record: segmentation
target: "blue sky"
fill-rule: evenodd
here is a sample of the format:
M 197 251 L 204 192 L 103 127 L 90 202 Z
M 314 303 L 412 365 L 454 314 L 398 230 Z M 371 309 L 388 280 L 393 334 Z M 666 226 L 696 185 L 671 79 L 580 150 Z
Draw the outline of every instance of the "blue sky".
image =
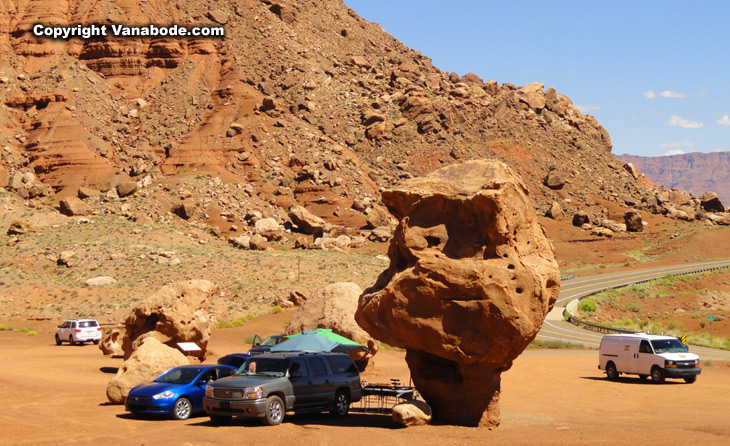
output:
M 592 114 L 610 133 L 616 155 L 626 153 L 647 156 L 695 152 L 730 151 L 730 1 L 719 1 L 635 0 L 515 1 L 343 0 L 363 18 L 381 25 L 384 30 L 411 48 L 431 58 L 437 68 L 462 75 L 472 71 L 484 79 L 523 85 L 533 82 L 542 82 L 571 98 L 583 112 Z

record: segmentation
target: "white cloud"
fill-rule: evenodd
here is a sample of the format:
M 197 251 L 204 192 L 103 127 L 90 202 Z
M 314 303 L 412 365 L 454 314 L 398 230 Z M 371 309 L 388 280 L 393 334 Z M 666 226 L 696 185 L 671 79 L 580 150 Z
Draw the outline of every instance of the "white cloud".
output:
M 707 95 L 707 90 L 703 90 L 699 91 L 696 95 L 696 96 L 701 97 L 703 97 Z
M 704 124 L 702 123 L 688 120 L 676 115 L 672 115 L 670 119 L 667 123 L 670 126 L 676 126 L 687 129 L 691 129 L 704 127 Z
M 577 107 L 581 113 L 586 113 L 592 111 L 599 110 L 601 109 L 600 106 L 588 106 L 576 105 L 576 109 Z
M 677 92 L 667 90 L 659 93 L 659 96 L 667 98 L 684 98 L 688 96 L 685 93 Z
M 687 140 L 683 140 L 685 141 L 680 141 L 668 143 L 664 143 L 660 144 L 660 147 L 665 148 L 673 148 L 686 147 L 690 147 L 694 146 L 694 142 Z
M 716 121 L 719 124 L 723 126 L 730 126 L 730 116 L 728 115 L 724 115 L 724 116 Z
M 682 150 L 678 149 L 673 149 L 675 150 L 670 150 L 659 156 L 666 156 L 681 155 L 687 153 Z
M 686 98 L 688 94 L 667 90 L 657 93 L 650 90 L 642 93 L 644 97 L 648 99 L 652 99 L 658 96 L 666 98 Z

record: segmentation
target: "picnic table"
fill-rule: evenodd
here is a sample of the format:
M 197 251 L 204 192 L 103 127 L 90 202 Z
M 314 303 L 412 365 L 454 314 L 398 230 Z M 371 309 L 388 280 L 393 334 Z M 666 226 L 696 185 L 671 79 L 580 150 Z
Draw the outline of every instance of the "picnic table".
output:
M 401 385 L 399 379 L 391 379 L 391 383 L 374 383 L 370 384 L 364 383 L 362 390 L 361 408 L 365 410 L 374 410 L 381 413 L 391 409 L 396 404 L 403 401 L 415 399 L 416 395 L 414 387 Z

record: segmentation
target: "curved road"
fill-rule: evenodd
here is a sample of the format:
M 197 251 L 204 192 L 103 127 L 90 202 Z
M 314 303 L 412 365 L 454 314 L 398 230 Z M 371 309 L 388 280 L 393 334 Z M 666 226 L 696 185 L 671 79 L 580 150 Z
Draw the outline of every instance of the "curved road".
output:
M 561 290 L 557 301 L 553 309 L 548 315 L 537 337 L 546 340 L 558 340 L 575 343 L 597 348 L 604 334 L 578 327 L 563 320 L 563 311 L 568 302 L 586 295 L 611 287 L 630 284 L 640 281 L 662 277 L 668 274 L 675 275 L 707 268 L 730 267 L 730 260 L 723 260 L 710 262 L 671 266 L 585 277 L 580 277 L 565 281 L 561 285 Z M 702 360 L 708 359 L 730 361 L 730 351 L 691 346 L 690 350 L 699 355 Z

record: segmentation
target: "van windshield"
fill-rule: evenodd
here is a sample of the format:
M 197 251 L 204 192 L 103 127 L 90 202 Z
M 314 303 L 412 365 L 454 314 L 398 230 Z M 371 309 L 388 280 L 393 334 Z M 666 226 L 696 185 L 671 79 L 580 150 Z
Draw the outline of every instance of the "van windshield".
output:
M 677 339 L 669 339 L 665 340 L 652 340 L 651 343 L 654 349 L 657 354 L 664 353 L 671 353 L 688 352 L 687 348 Z

